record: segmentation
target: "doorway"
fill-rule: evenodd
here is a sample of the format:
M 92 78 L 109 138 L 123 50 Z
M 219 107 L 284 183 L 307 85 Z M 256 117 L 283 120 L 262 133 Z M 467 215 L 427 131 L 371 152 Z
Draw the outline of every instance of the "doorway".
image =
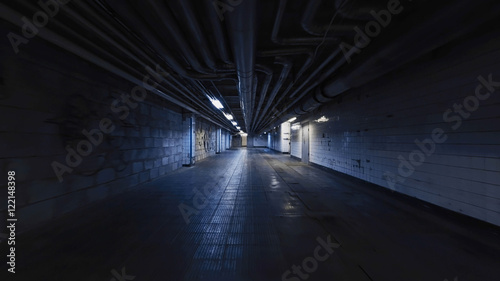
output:
M 242 139 L 242 147 L 247 147 L 247 134 L 243 134 L 241 135 Z

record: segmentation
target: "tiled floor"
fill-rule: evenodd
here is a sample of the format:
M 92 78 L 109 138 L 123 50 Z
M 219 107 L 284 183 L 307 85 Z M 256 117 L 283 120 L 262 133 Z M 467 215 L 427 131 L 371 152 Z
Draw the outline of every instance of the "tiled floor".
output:
M 372 280 L 380 281 L 403 280 L 435 281 L 452 280 L 500 280 L 500 239 L 498 229 L 456 216 L 345 176 L 337 175 L 301 163 L 289 157 L 262 149 L 241 149 L 227 151 L 199 162 L 193 167 L 181 169 L 163 178 L 143 185 L 136 190 L 101 202 L 18 237 L 16 280 L 113 280 L 117 281 L 170 280 Z M 6 268 L 2 264 L 0 280 L 12 280 L 3 278 Z

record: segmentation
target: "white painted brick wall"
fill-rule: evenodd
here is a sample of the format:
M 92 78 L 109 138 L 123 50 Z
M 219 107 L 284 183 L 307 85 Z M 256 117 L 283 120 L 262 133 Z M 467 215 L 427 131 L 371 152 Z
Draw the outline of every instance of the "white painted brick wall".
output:
M 468 97 L 474 94 L 479 83 L 477 76 L 487 77 L 491 72 L 494 81 L 500 81 L 500 43 L 499 36 L 487 35 L 492 39 L 474 38 L 462 45 L 455 46 L 443 57 L 430 61 L 411 64 L 358 89 L 352 90 L 341 102 L 324 106 L 315 114 L 307 117 L 309 121 L 325 116 L 330 120 L 324 123 L 310 122 L 310 162 L 353 176 L 434 204 L 500 226 L 500 89 L 496 90 L 489 98 L 480 102 L 479 106 L 455 131 L 452 127 L 456 122 L 445 122 L 442 114 L 456 103 L 460 104 Z M 419 147 L 413 141 L 428 139 L 435 128 L 442 128 L 448 137 L 445 142 L 436 145 L 435 152 L 425 158 L 423 164 L 415 167 L 414 173 L 407 177 L 398 176 L 399 156 L 406 158 Z M 292 145 L 292 155 L 300 157 L 299 132 L 295 130 Z

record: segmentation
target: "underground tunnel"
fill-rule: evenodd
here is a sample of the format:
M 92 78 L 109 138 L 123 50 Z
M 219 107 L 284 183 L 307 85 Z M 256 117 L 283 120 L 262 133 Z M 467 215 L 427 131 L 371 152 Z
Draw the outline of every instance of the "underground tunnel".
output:
M 401 280 L 470 281 L 499 280 L 500 269 L 500 3 L 490 0 L 431 1 L 427 0 L 87 0 L 0 0 L 0 229 L 0 280 L 112 280 L 230 280 L 234 281 L 301 280 L 382 281 Z

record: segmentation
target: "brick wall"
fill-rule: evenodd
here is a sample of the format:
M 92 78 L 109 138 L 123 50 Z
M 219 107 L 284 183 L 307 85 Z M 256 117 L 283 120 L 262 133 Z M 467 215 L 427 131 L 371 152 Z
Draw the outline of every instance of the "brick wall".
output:
M 197 117 L 195 127 L 195 160 L 197 161 L 201 160 L 205 158 L 216 154 L 216 126 L 200 118 Z
M 18 189 L 16 195 L 17 216 L 20 222 L 19 232 L 72 211 L 92 202 L 132 189 L 141 183 L 155 179 L 181 167 L 185 160 L 183 156 L 184 134 L 182 109 L 167 102 L 148 92 L 144 100 L 133 100 L 130 95 L 134 85 L 76 57 L 51 46 L 38 38 L 34 38 L 24 45 L 18 55 L 14 54 L 8 40 L 2 40 L 0 44 L 0 136 L 0 170 L 5 173 L 9 170 L 15 170 Z M 198 139 L 209 137 L 207 146 L 200 146 L 208 151 L 197 150 L 197 160 L 213 154 L 212 133 L 216 127 L 201 119 L 196 119 L 200 131 L 197 135 Z M 0 205 L 0 227 L 4 227 L 7 205 L 7 200 L 1 200 Z M 0 186 L 0 191 L 7 195 L 7 189 L 4 181 Z M 8 34 L 7 29 L 0 27 L 0 34 Z
M 317 112 L 306 117 L 310 125 L 310 161 L 329 168 L 466 215 L 500 226 L 500 87 L 486 99 L 475 98 L 476 87 L 483 84 L 477 77 L 482 75 L 487 81 L 490 73 L 494 81 L 500 81 L 500 36 L 487 34 L 483 37 L 479 35 L 441 50 L 358 89 L 352 91 L 340 101 L 324 106 Z M 300 157 L 298 142 L 298 130 L 292 143 L 292 155 Z M 465 113 L 454 113 L 454 104 L 461 106 Z M 314 122 L 323 116 L 329 118 L 327 122 Z M 488 91 L 484 85 L 479 94 L 485 96 Z M 449 109 L 453 112 L 444 116 Z

